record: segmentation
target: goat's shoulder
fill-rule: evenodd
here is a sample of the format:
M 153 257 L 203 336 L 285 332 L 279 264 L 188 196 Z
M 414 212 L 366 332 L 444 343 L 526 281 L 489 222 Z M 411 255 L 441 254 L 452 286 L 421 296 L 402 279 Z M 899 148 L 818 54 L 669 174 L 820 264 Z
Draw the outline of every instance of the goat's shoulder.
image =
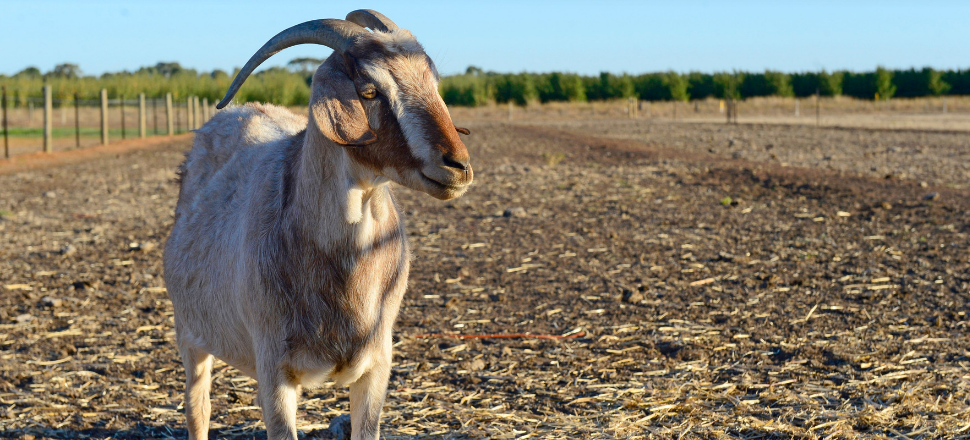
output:
M 255 146 L 262 146 L 287 137 L 293 136 L 304 130 L 308 124 L 306 116 L 294 114 L 285 108 L 269 104 L 249 103 L 245 105 L 230 107 L 218 113 L 202 127 L 195 132 L 195 141 L 191 155 L 206 156 L 207 160 L 222 163 L 231 155 L 243 149 Z
M 228 163 L 233 161 L 234 157 L 243 163 L 261 163 L 252 158 L 268 153 L 271 148 L 297 136 L 306 129 L 307 121 L 306 116 L 296 114 L 283 107 L 259 103 L 249 103 L 242 106 L 233 106 L 219 112 L 202 127 L 195 131 L 195 138 L 193 146 L 179 170 L 184 195 L 197 190 L 204 185 Z M 235 174 L 245 172 L 240 168 Z

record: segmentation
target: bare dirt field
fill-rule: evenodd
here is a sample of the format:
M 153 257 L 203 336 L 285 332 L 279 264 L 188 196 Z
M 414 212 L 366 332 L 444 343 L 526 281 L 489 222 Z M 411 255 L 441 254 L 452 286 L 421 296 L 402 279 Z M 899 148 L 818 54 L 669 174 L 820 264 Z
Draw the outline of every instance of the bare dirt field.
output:
M 728 126 L 602 119 L 598 121 L 507 123 L 458 119 L 473 132 L 466 139 L 476 170 L 476 183 L 466 196 L 447 204 L 408 190 L 397 190 L 415 254 L 410 287 L 399 318 L 394 368 L 381 428 L 383 438 L 599 439 L 618 438 L 970 438 L 970 339 L 966 338 L 970 278 L 966 135 L 750 125 Z M 0 176 L 0 438 L 185 438 L 182 395 L 184 374 L 173 341 L 172 310 L 162 283 L 161 250 L 170 227 L 177 190 L 174 171 L 189 141 L 62 166 Z M 222 363 L 214 371 L 213 437 L 245 439 L 265 437 L 253 400 L 256 383 Z M 331 439 L 328 422 L 349 409 L 345 389 L 306 390 L 299 406 L 302 436 Z M 575 336 L 567 339 L 463 339 L 421 336 L 441 333 L 475 335 L 522 333 Z
M 962 96 L 919 98 L 900 98 L 884 101 L 862 100 L 842 96 L 821 98 L 818 102 L 817 119 L 815 98 L 769 97 L 758 97 L 736 102 L 738 113 L 737 122 L 745 124 L 789 125 L 849 128 L 970 132 L 970 97 Z M 514 106 L 512 110 L 512 121 L 534 123 L 561 121 L 565 119 L 600 120 L 626 118 L 659 122 L 724 124 L 726 120 L 724 101 L 709 98 L 687 102 L 640 101 L 635 104 L 637 111 L 631 118 L 629 102 L 624 100 L 588 102 L 584 103 L 573 102 L 531 103 L 526 107 Z M 496 121 L 509 121 L 509 110 L 506 104 L 492 105 L 474 108 L 456 107 L 450 110 L 458 118 Z

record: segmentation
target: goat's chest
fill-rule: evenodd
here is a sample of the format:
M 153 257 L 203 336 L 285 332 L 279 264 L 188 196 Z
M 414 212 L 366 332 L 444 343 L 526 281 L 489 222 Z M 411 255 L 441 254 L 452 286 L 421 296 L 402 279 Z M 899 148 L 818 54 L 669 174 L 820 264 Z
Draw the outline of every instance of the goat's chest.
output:
M 389 339 L 407 283 L 410 261 L 404 230 L 391 230 L 381 237 L 377 237 L 371 245 L 349 251 L 323 252 L 318 248 L 305 249 L 287 271 L 292 273 L 285 284 L 290 290 L 291 303 L 289 313 L 291 326 L 287 342 L 292 356 L 305 359 L 314 359 L 333 364 L 336 371 L 357 363 L 363 354 Z

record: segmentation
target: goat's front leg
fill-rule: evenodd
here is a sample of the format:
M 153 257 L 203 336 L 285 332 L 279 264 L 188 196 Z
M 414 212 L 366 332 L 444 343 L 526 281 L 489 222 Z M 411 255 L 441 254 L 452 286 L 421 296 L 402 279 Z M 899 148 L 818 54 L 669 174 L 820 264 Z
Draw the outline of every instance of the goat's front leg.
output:
M 258 397 L 263 416 L 263 421 L 266 426 L 268 440 L 297 440 L 296 417 L 298 392 L 299 388 L 286 373 L 279 363 L 279 356 L 274 358 L 259 361 L 257 365 Z
M 385 353 L 381 354 L 370 370 L 365 373 L 355 382 L 350 385 L 351 440 L 375 440 L 379 438 L 379 423 L 389 379 L 391 359 L 391 351 L 389 346 Z
M 206 440 L 210 421 L 211 408 L 210 403 L 211 371 L 213 358 L 211 354 L 207 353 L 185 342 L 179 344 L 184 366 L 186 373 L 185 411 L 189 440 Z

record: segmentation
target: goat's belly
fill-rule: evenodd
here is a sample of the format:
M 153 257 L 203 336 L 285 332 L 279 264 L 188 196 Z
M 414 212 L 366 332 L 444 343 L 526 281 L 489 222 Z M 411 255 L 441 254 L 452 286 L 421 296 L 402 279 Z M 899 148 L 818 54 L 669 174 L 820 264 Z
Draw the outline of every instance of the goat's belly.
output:
M 181 341 L 211 354 L 248 375 L 255 377 L 255 354 L 253 348 L 253 344 L 248 331 L 235 320 L 222 320 L 212 319 L 205 321 L 198 319 L 194 322 L 187 322 L 180 326 L 178 336 Z
M 344 386 L 355 382 L 374 366 L 376 358 L 372 353 L 363 353 L 353 363 L 343 366 L 340 370 L 336 370 L 332 363 L 322 362 L 318 365 L 313 366 L 304 364 L 298 370 L 298 378 L 300 385 L 309 389 L 318 388 L 331 381 L 340 386 Z
M 322 367 L 301 372 L 299 379 L 300 385 L 306 388 L 311 389 L 319 388 L 329 381 L 333 373 L 333 365 L 329 367 Z

